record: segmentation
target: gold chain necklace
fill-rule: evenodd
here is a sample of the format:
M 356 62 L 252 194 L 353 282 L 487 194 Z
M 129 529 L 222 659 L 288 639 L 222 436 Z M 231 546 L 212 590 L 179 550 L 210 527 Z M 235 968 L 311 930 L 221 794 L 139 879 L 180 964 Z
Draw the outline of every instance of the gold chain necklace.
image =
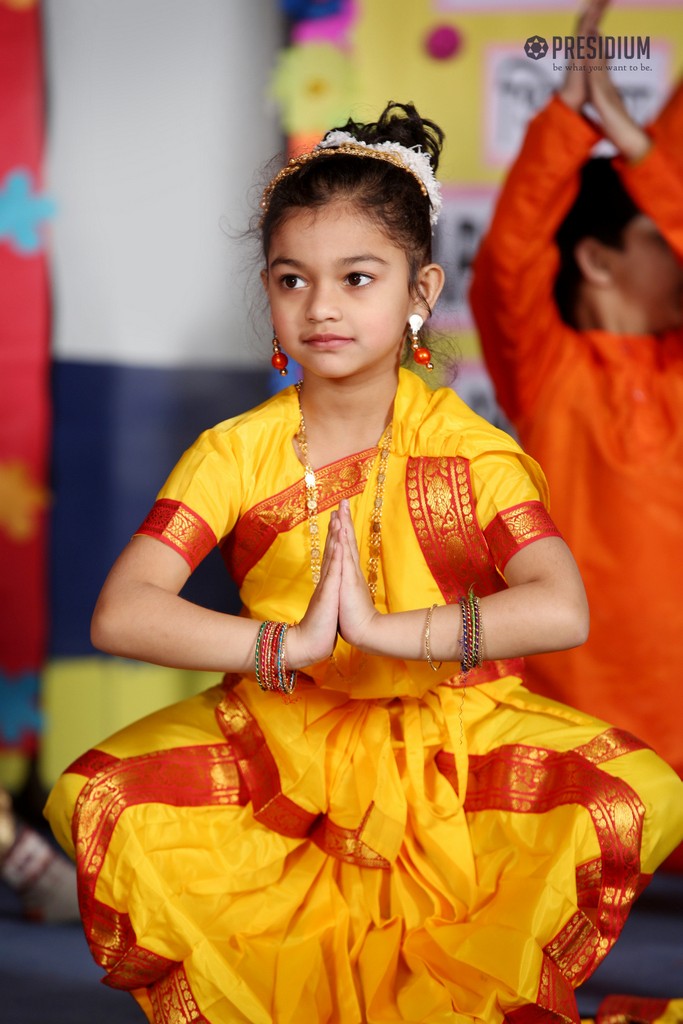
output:
M 321 571 L 322 549 L 318 520 L 318 493 L 316 477 L 309 459 L 305 421 L 301 404 L 301 393 L 302 381 L 296 383 L 300 415 L 300 422 L 296 439 L 303 461 L 307 516 L 309 527 L 311 574 L 314 584 L 319 583 Z M 390 451 L 392 436 L 392 426 L 390 422 L 379 441 L 379 460 L 375 496 L 370 516 L 369 555 L 367 566 L 367 580 L 369 589 L 374 603 L 376 594 L 381 543 L 381 532 L 383 497 L 387 463 Z

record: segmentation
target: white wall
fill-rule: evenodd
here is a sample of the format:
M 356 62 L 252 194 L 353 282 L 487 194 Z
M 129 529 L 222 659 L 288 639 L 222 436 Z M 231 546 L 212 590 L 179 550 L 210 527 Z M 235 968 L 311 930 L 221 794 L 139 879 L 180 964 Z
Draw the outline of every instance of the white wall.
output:
M 274 110 L 266 99 L 267 82 L 282 30 L 277 0 L 44 0 L 48 111 L 47 188 L 59 206 L 50 237 L 54 304 L 53 339 L 56 359 L 161 366 L 248 364 L 269 355 L 269 337 L 258 343 L 250 324 L 244 265 L 250 246 L 227 237 L 222 220 L 235 229 L 245 228 L 251 209 L 246 199 L 262 165 L 282 147 Z

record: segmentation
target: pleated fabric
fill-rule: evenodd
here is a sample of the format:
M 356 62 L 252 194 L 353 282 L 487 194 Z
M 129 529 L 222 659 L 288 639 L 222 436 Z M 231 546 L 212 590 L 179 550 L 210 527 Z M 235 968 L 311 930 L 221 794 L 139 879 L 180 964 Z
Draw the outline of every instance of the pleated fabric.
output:
M 76 801 L 73 829 L 86 934 L 111 986 L 132 989 L 152 1022 L 350 1022 L 578 1021 L 573 989 L 590 975 L 615 942 L 635 897 L 683 832 L 680 779 L 635 738 L 530 694 L 512 677 L 465 690 L 442 686 L 425 700 L 343 701 L 315 722 L 321 746 L 302 785 L 309 794 L 325 779 L 329 780 L 329 810 L 284 792 L 263 735 L 243 696 L 251 684 L 232 681 L 139 722 L 75 763 L 51 798 L 49 813 L 67 848 L 72 847 L 69 807 Z M 346 826 L 342 809 L 364 803 L 374 770 L 384 809 Z M 273 718 L 286 719 L 291 707 L 265 693 Z M 467 761 L 464 799 L 458 786 L 458 759 Z
M 574 992 L 613 947 L 636 896 L 683 834 L 683 782 L 636 737 L 524 689 L 516 662 L 488 662 L 463 678 L 456 662 L 433 673 L 428 665 L 363 655 L 340 639 L 333 657 L 300 673 L 293 703 L 259 689 L 252 677 L 227 676 L 221 685 L 132 724 L 75 761 L 55 787 L 45 812 L 63 846 L 77 860 L 82 918 L 90 947 L 110 986 L 131 991 L 153 1024 L 381 1024 L 579 1022 Z M 555 535 L 542 473 L 511 440 L 471 413 L 451 391 L 430 392 L 415 376 L 402 372 L 395 404 L 393 441 L 386 474 L 377 606 L 383 613 L 458 601 L 471 585 L 482 596 L 505 588 L 504 565 L 523 546 Z M 208 431 L 182 458 L 139 531 L 173 547 L 193 566 L 217 543 L 241 589 L 245 613 L 256 619 L 300 620 L 312 593 L 305 488 L 291 442 L 299 425 L 296 396 L 290 388 L 260 408 Z M 348 498 L 364 566 L 379 462 L 376 448 L 318 470 L 320 529 L 342 496 Z

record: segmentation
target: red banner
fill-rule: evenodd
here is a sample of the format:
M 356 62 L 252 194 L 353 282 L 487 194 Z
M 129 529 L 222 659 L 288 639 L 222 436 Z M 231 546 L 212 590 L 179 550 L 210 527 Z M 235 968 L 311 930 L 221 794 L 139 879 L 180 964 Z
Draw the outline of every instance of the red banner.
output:
M 0 747 L 31 751 L 35 744 L 38 723 L 37 684 L 45 653 L 46 617 L 46 485 L 50 419 L 49 380 L 48 297 L 46 261 L 42 248 L 41 226 L 52 211 L 52 203 L 40 194 L 43 129 L 43 85 L 40 10 L 37 4 L 0 1 Z

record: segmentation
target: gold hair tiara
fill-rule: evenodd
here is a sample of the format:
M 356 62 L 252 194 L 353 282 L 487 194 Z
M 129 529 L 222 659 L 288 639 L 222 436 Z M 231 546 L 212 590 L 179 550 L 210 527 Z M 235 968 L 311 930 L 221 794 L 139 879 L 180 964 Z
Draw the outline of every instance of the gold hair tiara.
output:
M 431 205 L 430 222 L 435 225 L 442 204 L 439 184 L 436 180 L 427 155 L 422 151 L 405 147 L 397 143 L 388 142 L 376 144 L 367 144 L 354 139 L 348 132 L 335 131 L 328 134 L 313 150 L 291 158 L 288 162 L 274 177 L 264 190 L 260 205 L 262 210 L 262 221 L 268 211 L 274 191 L 283 179 L 298 171 L 307 164 L 323 156 L 350 155 L 385 161 L 409 173 L 416 181 L 423 195 L 429 199 Z

